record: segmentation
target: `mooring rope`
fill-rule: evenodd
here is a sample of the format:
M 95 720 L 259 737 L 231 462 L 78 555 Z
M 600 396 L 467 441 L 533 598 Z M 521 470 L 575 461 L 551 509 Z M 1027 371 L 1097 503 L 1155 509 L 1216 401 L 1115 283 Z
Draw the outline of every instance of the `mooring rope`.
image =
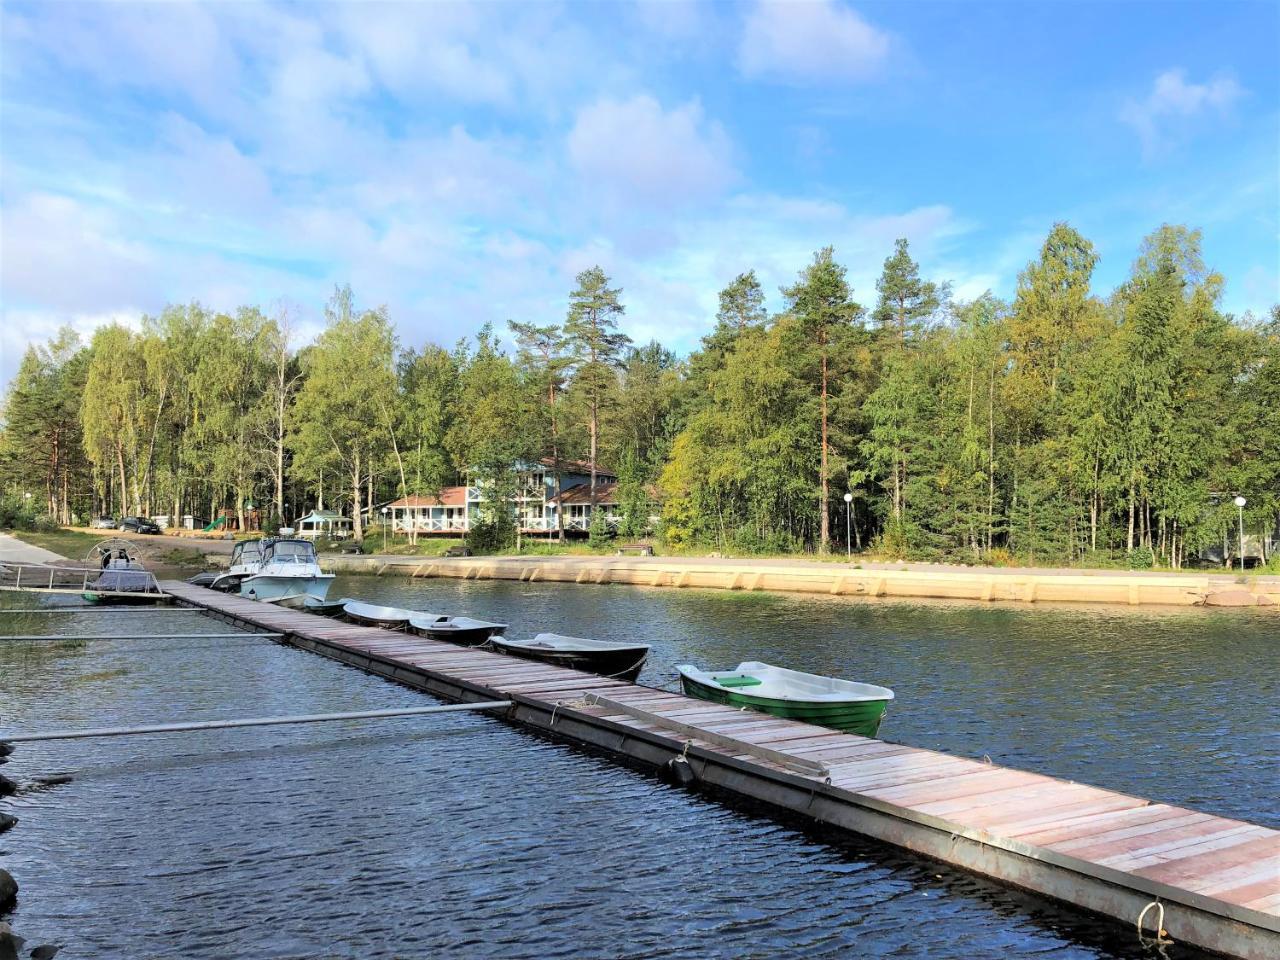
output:
M 1163 904 L 1157 900 L 1149 903 L 1144 907 L 1138 916 L 1136 925 L 1139 938 L 1141 942 L 1153 942 L 1157 944 L 1170 944 L 1172 940 L 1167 939 L 1167 932 L 1164 927 L 1164 917 L 1165 913 Z M 1157 912 L 1154 938 L 1146 935 L 1143 926 L 1146 914 L 1154 908 Z

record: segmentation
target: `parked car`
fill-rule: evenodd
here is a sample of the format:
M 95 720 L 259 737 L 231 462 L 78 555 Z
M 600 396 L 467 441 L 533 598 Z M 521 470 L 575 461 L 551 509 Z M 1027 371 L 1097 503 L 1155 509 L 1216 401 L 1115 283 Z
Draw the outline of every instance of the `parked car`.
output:
M 160 527 L 152 521 L 146 518 L 132 517 L 125 517 L 119 523 L 119 529 L 126 531 L 134 532 L 151 535 L 160 534 L 162 531 Z
M 115 518 L 104 516 L 95 519 L 90 526 L 94 529 L 114 529 L 118 526 Z

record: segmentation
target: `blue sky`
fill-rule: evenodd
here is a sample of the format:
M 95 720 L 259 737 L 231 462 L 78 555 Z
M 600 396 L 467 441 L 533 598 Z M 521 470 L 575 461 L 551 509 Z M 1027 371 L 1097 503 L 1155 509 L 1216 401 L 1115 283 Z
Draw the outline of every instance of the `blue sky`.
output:
M 1272 2 L 1166 3 L 825 3 L 157 4 L 4 3 L 0 41 L 1 377 L 12 374 L 23 346 L 70 322 L 83 331 L 192 299 L 222 310 L 247 302 L 288 312 L 301 337 L 313 332 L 333 284 L 351 282 L 359 304 L 387 304 L 405 345 L 453 341 L 487 322 L 560 320 L 575 272 L 598 261 L 624 289 L 627 332 L 687 351 L 711 325 L 718 290 L 742 270 L 756 268 L 773 300 L 817 248 L 831 243 L 865 305 L 895 237 L 906 235 L 926 274 L 970 298 L 989 288 L 1006 298 L 1054 220 L 1068 220 L 1098 246 L 1097 288 L 1104 294 L 1125 276 L 1143 236 L 1167 220 L 1202 228 L 1207 262 L 1226 276 L 1225 309 L 1261 313 L 1280 299 L 1280 6 Z

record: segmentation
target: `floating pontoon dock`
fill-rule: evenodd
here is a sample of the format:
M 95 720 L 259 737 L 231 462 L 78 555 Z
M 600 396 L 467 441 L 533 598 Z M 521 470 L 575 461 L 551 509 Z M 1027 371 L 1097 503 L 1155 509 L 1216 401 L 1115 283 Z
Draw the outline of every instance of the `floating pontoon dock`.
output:
M 674 693 L 395 632 L 347 624 L 167 580 L 161 587 L 173 597 L 226 621 L 283 634 L 283 641 L 456 702 L 511 700 L 505 716 L 514 722 L 656 767 L 683 756 L 697 781 L 787 810 L 1125 922 L 1154 937 L 1162 924 L 1173 940 L 1253 960 L 1280 956 L 1280 831 L 1054 778 L 738 710 Z

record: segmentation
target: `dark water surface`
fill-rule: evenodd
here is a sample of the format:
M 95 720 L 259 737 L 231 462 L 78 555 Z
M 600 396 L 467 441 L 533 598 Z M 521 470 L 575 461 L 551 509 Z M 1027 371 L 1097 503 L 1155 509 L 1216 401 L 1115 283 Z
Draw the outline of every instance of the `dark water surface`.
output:
M 18 781 L 65 771 L 75 780 L 0 801 L 21 823 L 0 838 L 0 862 L 23 886 L 13 926 L 34 943 L 63 943 L 63 958 L 720 957 L 1155 957 L 1126 929 L 883 847 L 662 785 L 650 776 L 479 716 L 451 716 L 21 746 L 2 772 Z M 720 667 L 755 658 L 892 686 L 898 697 L 881 731 L 886 739 L 971 755 L 1280 827 L 1274 733 L 1280 726 L 1275 617 L 1248 612 L 1017 609 L 606 587 L 344 578 L 331 594 L 503 619 L 517 638 L 539 630 L 654 643 L 642 682 L 675 687 L 674 662 Z M 419 705 L 430 698 L 315 656 L 258 639 L 184 640 L 172 634 L 227 631 L 225 624 L 185 613 L 123 615 L 89 613 L 52 617 L 0 616 L 0 634 L 129 632 L 152 638 L 71 644 L 0 642 L 0 730 L 81 727 Z M 4 595 L 0 606 L 32 606 L 30 598 Z

